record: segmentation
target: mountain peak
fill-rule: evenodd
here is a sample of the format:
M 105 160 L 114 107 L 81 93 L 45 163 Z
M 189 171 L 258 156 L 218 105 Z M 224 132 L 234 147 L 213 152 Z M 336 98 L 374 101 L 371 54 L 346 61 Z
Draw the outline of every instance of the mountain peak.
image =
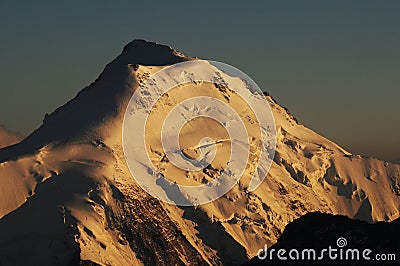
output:
M 136 39 L 125 45 L 121 54 L 117 57 L 115 61 L 125 64 L 135 64 L 157 66 L 171 65 L 180 62 L 181 62 L 193 59 L 183 54 L 168 46 L 140 39 Z
M 166 48 L 172 51 L 173 50 L 174 50 L 173 48 L 166 45 L 156 43 L 156 42 L 149 41 L 142 39 L 135 39 L 133 40 L 124 46 L 123 51 L 124 52 L 129 50 L 130 49 L 136 49 L 140 47 L 151 47 L 155 49 L 162 49 Z
M 165 66 L 194 59 L 185 55 L 166 45 L 139 39 L 136 39 L 124 46 L 121 54 L 108 64 L 95 82 L 84 88 L 71 100 L 51 113 L 45 115 L 44 123 L 21 143 L 24 151 L 29 153 L 51 142 L 64 140 L 74 138 L 78 135 L 85 135 L 97 134 L 96 128 L 106 120 L 112 117 L 114 118 L 120 114 L 132 94 L 132 89 L 137 85 L 134 77 L 130 71 L 130 66 L 140 65 L 147 66 Z M 16 149 L 15 148 L 0 151 L 0 161 L 7 159 L 18 157 L 17 154 L 21 152 L 21 146 Z M 25 148 L 33 146 L 34 148 Z

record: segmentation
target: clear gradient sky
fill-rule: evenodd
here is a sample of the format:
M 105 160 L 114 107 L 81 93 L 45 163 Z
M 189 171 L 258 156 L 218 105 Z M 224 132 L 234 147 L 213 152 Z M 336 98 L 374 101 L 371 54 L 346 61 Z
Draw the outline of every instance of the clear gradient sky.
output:
M 40 125 L 45 113 L 49 113 L 73 97 L 81 89 L 93 81 L 100 73 L 106 64 L 119 54 L 123 46 L 133 39 L 140 38 L 169 45 L 188 55 L 225 62 L 237 67 L 248 74 L 281 104 L 287 107 L 302 123 L 353 152 L 393 161 L 400 162 L 400 50 L 400 1 L 264 1 L 166 1 L 70 1 L 63 3 L 56 1 L 4 1 L 0 1 L 0 123 L 13 130 L 27 134 Z

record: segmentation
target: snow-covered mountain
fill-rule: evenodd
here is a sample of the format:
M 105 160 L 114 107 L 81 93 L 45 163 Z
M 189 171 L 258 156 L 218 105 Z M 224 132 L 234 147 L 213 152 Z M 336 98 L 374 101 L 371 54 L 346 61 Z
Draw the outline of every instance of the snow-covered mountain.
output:
M 275 119 L 277 134 L 277 145 L 274 161 L 266 178 L 257 190 L 249 192 L 245 183 L 240 182 L 224 196 L 210 203 L 196 207 L 181 207 L 161 202 L 147 194 L 135 181 L 126 164 L 122 144 L 122 126 L 125 110 L 131 97 L 141 82 L 165 66 L 197 59 L 188 57 L 166 46 L 140 40 L 135 40 L 127 45 L 119 56 L 108 65 L 96 81 L 81 91 L 75 98 L 46 117 L 42 126 L 18 144 L 0 150 L 0 265 L 68 265 L 72 264 L 91 265 L 161 265 L 182 264 L 202 265 L 239 264 L 256 255 L 258 249 L 276 242 L 286 225 L 303 214 L 313 211 L 342 215 L 368 221 L 390 221 L 399 217 L 400 197 L 400 166 L 374 159 L 351 154 L 339 146 L 300 124 L 290 113 L 270 96 L 266 95 Z M 156 107 L 155 114 L 162 114 L 166 106 L 180 101 L 183 96 L 187 98 L 197 96 L 200 90 L 225 102 L 234 101 L 240 96 L 211 84 L 194 84 L 177 87 L 174 94 Z M 183 132 L 183 137 L 194 138 L 205 132 L 215 137 L 224 137 L 223 129 L 205 122 L 201 130 L 190 128 Z M 221 165 L 211 165 L 208 170 L 188 177 L 198 183 L 212 178 Z M 152 156 L 153 163 L 163 169 L 170 169 L 161 152 L 155 149 Z

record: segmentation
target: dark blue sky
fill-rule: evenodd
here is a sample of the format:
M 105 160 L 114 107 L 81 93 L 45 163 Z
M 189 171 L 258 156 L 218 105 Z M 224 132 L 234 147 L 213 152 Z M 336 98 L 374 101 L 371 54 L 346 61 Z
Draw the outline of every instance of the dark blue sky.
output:
M 44 115 L 69 100 L 82 88 L 93 81 L 108 62 L 118 55 L 125 44 L 135 38 L 141 38 L 169 45 L 188 55 L 224 62 L 240 68 L 252 77 L 259 85 L 293 113 L 302 123 L 354 152 L 400 162 L 400 106 L 399 102 L 400 96 L 400 1 L 350 1 L 341 1 L 243 1 L 195 1 L 147 1 L 69 1 L 63 4 L 56 1 L 0 1 L 0 26 L 1 38 L 0 61 L 0 123 L 11 129 L 27 134 L 40 125 Z

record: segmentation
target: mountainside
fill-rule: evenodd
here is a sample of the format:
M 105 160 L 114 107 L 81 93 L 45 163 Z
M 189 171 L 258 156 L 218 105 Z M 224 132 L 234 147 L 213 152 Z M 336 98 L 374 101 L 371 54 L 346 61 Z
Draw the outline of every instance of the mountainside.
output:
M 0 265 L 57 265 L 84 264 L 117 265 L 188 264 L 197 265 L 240 264 L 255 256 L 260 248 L 274 244 L 288 223 L 304 214 L 315 211 L 346 216 L 370 222 L 391 221 L 399 217 L 400 197 L 400 166 L 378 160 L 350 154 L 339 146 L 300 124 L 288 111 L 266 95 L 275 119 L 277 134 L 277 145 L 274 161 L 266 178 L 259 187 L 251 193 L 241 181 L 224 196 L 210 203 L 196 207 L 179 207 L 158 201 L 143 190 L 131 175 L 125 160 L 122 142 L 122 127 L 125 110 L 131 97 L 140 83 L 165 66 L 198 59 L 188 57 L 166 46 L 135 39 L 127 45 L 119 56 L 108 65 L 96 81 L 84 89 L 72 100 L 44 118 L 43 125 L 18 144 L 0 150 Z M 239 96 L 214 84 L 193 84 L 178 87 L 168 98 L 163 98 L 154 115 L 165 113 L 164 106 L 173 105 L 185 98 L 198 96 L 200 92 L 227 102 L 237 102 Z M 198 128 L 187 128 L 182 137 L 195 138 L 201 133 L 210 134 L 223 142 L 224 133 L 218 127 L 205 123 Z M 209 170 L 187 177 L 196 182 L 211 179 L 221 165 L 212 164 Z M 153 163 L 165 169 L 170 169 L 162 153 L 156 149 L 152 153 Z

